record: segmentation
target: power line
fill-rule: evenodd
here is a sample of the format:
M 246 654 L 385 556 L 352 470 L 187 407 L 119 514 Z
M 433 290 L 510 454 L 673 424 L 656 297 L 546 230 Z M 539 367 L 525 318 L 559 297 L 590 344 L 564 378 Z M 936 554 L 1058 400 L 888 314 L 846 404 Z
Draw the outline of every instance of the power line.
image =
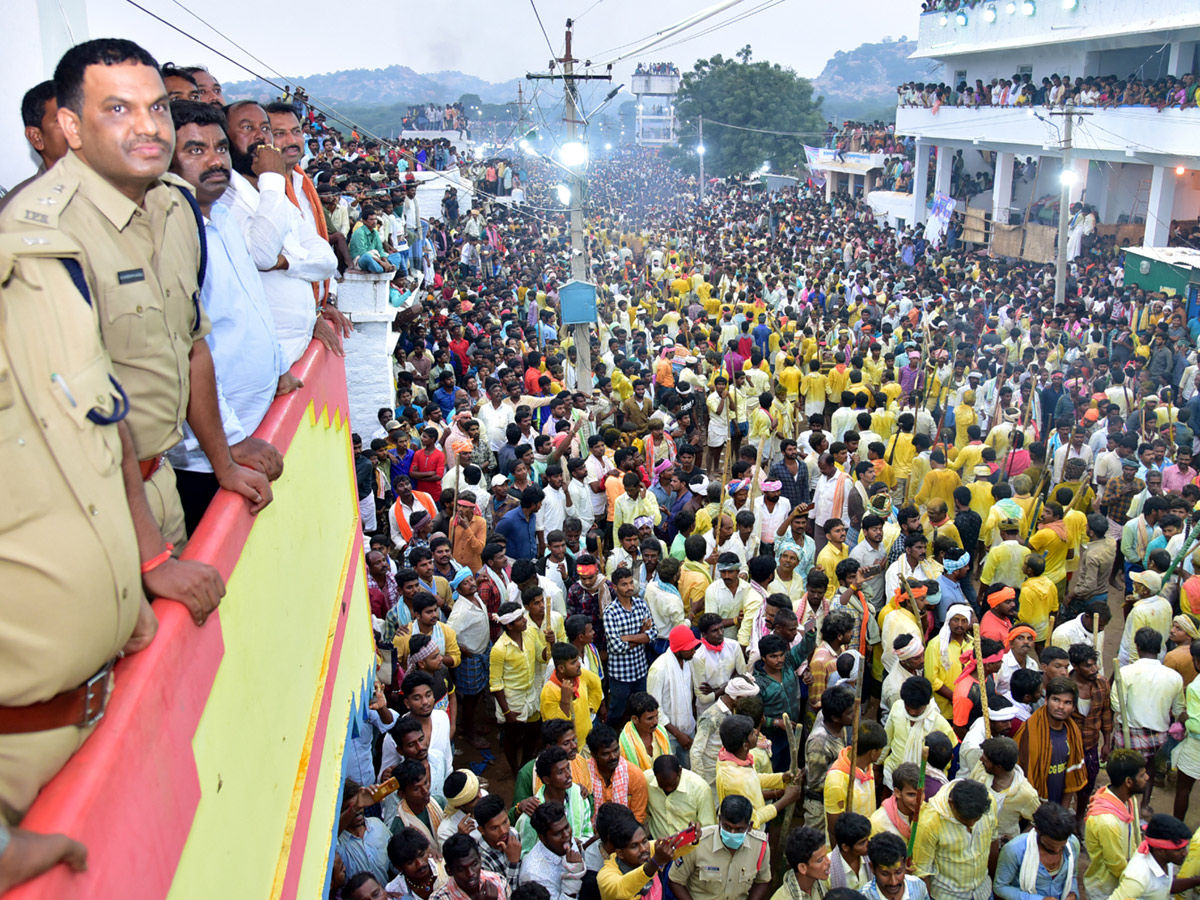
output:
M 723 22 L 719 23 L 693 35 L 685 37 L 657 48 L 659 51 L 674 47 L 698 38 L 705 36 L 744 19 L 779 5 L 786 0 L 769 0 L 760 6 L 739 14 Z
M 143 6 L 135 0 L 125 0 L 131 5 L 180 34 L 186 37 L 259 80 L 273 87 L 282 94 L 286 92 L 283 87 L 197 37 L 186 30 Z M 310 105 L 318 109 L 324 108 L 324 112 L 339 121 L 378 141 L 381 145 L 390 146 L 402 156 L 414 163 L 418 162 L 415 155 L 398 144 L 372 132 L 368 129 L 339 113 L 327 104 L 310 99 Z M 435 169 L 427 169 L 437 177 L 448 182 L 457 189 L 461 187 L 474 196 L 485 196 L 474 185 L 464 181 L 460 183 L 452 179 L 444 173 Z M 507 205 L 511 210 L 547 225 L 552 224 L 545 219 L 527 212 L 513 205 Z M 263 63 L 268 69 L 275 70 Z
M 552 59 L 557 56 L 540 16 L 535 0 L 530 0 L 531 6 L 540 28 L 542 32 L 551 55 Z
M 595 0 L 586 10 L 573 18 L 572 21 L 576 23 L 584 16 L 604 1 L 602 0 Z

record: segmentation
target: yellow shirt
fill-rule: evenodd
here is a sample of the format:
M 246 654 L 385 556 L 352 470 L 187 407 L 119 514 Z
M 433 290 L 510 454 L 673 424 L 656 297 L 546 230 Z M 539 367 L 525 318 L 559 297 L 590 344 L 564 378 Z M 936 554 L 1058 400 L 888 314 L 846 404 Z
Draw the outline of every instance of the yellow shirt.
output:
M 603 701 L 603 688 L 600 679 L 588 669 L 581 668 L 578 692 L 572 703 L 572 718 L 575 724 L 577 739 L 584 741 L 592 726 L 592 719 Z M 560 719 L 567 719 L 561 708 L 562 687 L 549 679 L 541 690 L 540 709 L 543 720 Z
M 907 479 L 910 474 L 913 460 L 916 456 L 916 451 L 913 442 L 913 436 L 910 432 L 895 435 L 888 441 L 884 458 L 893 466 L 897 479 Z
M 827 814 L 840 815 L 846 811 L 848 773 L 831 770 L 826 774 L 823 791 L 823 807 Z M 856 778 L 852 811 L 868 817 L 877 809 L 874 777 L 873 773 L 865 782 Z
M 850 382 L 850 370 L 848 366 L 845 366 L 840 369 L 836 366 L 828 373 L 827 396 L 830 402 L 837 403 L 841 403 L 841 394 L 849 388 Z
M 923 482 L 914 499 L 916 506 L 923 506 L 933 499 L 940 499 L 946 502 L 948 511 L 954 508 L 953 491 L 962 484 L 958 473 L 951 469 L 943 468 L 932 470 L 924 477 Z
M 830 601 L 840 589 L 836 573 L 836 568 L 839 563 L 849 557 L 849 547 L 844 542 L 840 550 L 831 542 L 828 542 L 818 555 L 816 559 L 816 566 L 822 569 L 828 577 L 829 582 L 826 591 L 825 598 Z
M 810 404 L 825 403 L 827 391 L 827 379 L 821 372 L 809 372 L 803 376 L 800 387 L 806 403 Z
M 980 582 L 991 585 L 1001 584 L 1016 588 L 1020 586 L 1024 580 L 1022 569 L 1025 558 L 1031 553 L 1030 549 L 1016 541 L 1004 541 L 990 549 L 985 557 Z
M 960 448 L 966 447 L 968 440 L 967 431 L 968 427 L 978 423 L 978 417 L 973 407 L 964 403 L 955 408 L 955 426 L 956 432 L 955 445 Z
M 949 785 L 922 807 L 917 825 L 913 859 L 918 877 L 931 879 L 932 887 L 931 896 L 969 896 L 969 890 L 987 882 L 989 849 L 996 831 L 995 811 L 991 807 L 970 831 L 954 816 L 949 807 Z
M 648 826 L 653 834 L 665 836 L 675 834 L 683 830 L 694 820 L 703 826 L 717 824 L 712 790 L 706 781 L 692 770 L 684 768 L 681 772 L 679 784 L 671 794 L 665 794 L 658 785 L 652 769 L 644 771 L 648 793 Z
M 1045 576 L 1055 583 L 1066 580 L 1066 559 L 1068 547 L 1068 542 L 1060 538 L 1056 531 L 1049 528 L 1044 527 L 1037 530 L 1028 542 L 1031 549 L 1035 552 L 1045 554 Z
M 533 685 L 537 640 L 523 638 L 521 647 L 506 633 L 499 638 L 492 647 L 489 662 L 489 692 L 503 691 L 511 708 L 517 708 L 516 704 L 532 691 Z M 535 712 L 529 721 L 536 721 L 538 704 L 534 702 L 531 706 Z
M 925 650 L 925 677 L 930 681 L 935 693 L 934 697 L 943 716 L 949 720 L 952 715 L 952 701 L 935 692 L 944 687 L 952 689 L 963 668 L 960 657 L 969 646 L 966 640 L 956 641 L 948 639 L 948 665 L 943 662 L 940 641 L 936 635 L 930 641 Z
M 777 375 L 778 382 L 785 387 L 789 400 L 795 400 L 798 396 L 800 383 L 803 377 L 800 369 L 795 366 L 785 366 Z
M 766 802 L 763 796 L 763 790 L 782 790 L 785 786 L 782 774 L 765 774 L 757 772 L 753 766 L 742 766 L 726 760 L 718 760 L 716 774 L 717 800 L 718 805 L 727 796 L 731 794 L 743 796 L 750 801 L 754 809 L 750 827 L 760 829 L 777 815 L 776 807 Z
M 885 443 L 891 438 L 895 428 L 896 415 L 892 410 L 886 409 L 877 409 L 871 416 L 871 430 L 878 434 Z
M 978 480 L 966 485 L 971 492 L 972 498 L 969 505 L 971 510 L 977 513 L 980 517 L 982 522 L 988 522 L 991 511 L 995 508 L 990 482 L 983 480 Z M 990 543 L 987 535 L 982 531 L 980 539 L 986 544 Z
M 961 446 L 954 457 L 952 467 L 960 472 L 963 483 L 970 483 L 975 480 L 974 469 L 982 460 L 982 455 L 985 445 L 981 443 L 972 443 Z
M 1043 575 L 1027 579 L 1021 586 L 1018 621 L 1034 628 L 1037 642 L 1048 640 L 1050 615 L 1059 609 L 1058 595 L 1054 582 Z
M 922 527 L 930 546 L 939 537 L 949 538 L 958 548 L 962 548 L 962 540 L 957 528 L 948 516 L 940 525 L 934 526 L 927 517 L 923 517 Z

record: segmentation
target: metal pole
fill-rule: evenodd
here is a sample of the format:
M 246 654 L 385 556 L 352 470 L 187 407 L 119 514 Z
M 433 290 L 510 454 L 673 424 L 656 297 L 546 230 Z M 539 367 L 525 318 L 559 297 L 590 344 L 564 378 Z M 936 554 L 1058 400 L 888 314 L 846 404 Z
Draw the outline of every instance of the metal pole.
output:
M 1055 276 L 1054 314 L 1057 315 L 1059 307 L 1065 300 L 1070 195 L 1072 183 L 1070 179 L 1074 174 L 1071 169 L 1074 109 L 1068 107 L 1064 115 L 1064 125 L 1062 155 L 1062 168 L 1060 176 L 1060 204 L 1058 230 L 1058 241 Z
M 705 172 L 704 159 L 706 151 L 703 140 L 703 118 L 701 115 L 698 120 L 698 135 L 699 177 L 700 181 L 699 186 L 699 202 L 704 203 L 705 179 Z
M 583 229 L 582 197 L 585 184 L 581 168 L 572 166 L 571 179 L 571 204 L 569 218 L 571 254 L 570 268 L 572 280 L 586 281 L 588 275 L 586 262 Z M 575 100 L 574 63 L 572 52 L 572 24 L 568 19 L 565 38 L 564 67 L 564 95 L 568 141 L 577 141 L 577 110 Z M 593 382 L 592 363 L 590 353 L 590 330 L 588 324 L 575 324 L 574 329 L 574 341 L 577 353 L 577 372 L 578 388 L 586 394 L 591 394 Z

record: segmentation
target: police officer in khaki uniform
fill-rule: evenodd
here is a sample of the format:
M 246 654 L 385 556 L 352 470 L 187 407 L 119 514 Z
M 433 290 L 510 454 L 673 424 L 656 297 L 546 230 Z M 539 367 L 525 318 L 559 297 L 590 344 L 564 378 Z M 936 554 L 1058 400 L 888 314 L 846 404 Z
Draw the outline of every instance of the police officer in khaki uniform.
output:
M 181 424 L 186 416 L 222 487 L 242 493 L 255 513 L 272 500 L 267 477 L 236 462 L 226 441 L 217 400 L 211 355 L 204 338 L 210 326 L 199 300 L 199 278 L 202 266 L 199 215 L 183 180 L 167 173 L 175 144 L 166 91 L 156 62 L 146 51 L 129 41 L 102 38 L 72 47 L 57 65 L 54 81 L 59 104 L 58 119 L 71 151 L 60 162 L 17 194 L 0 215 L 0 231 L 35 228 L 60 229 L 83 247 L 83 274 L 99 313 L 101 335 L 129 399 L 128 427 L 155 522 L 178 553 L 185 539 L 183 514 L 172 471 L 163 454 L 182 439 Z
M 79 247 L 59 232 L 43 228 L 0 235 L 0 469 L 4 474 L 4 500 L 0 504 L 0 760 L 0 819 L 16 825 L 40 789 L 80 746 L 103 711 L 112 685 L 111 669 L 118 654 L 142 649 L 154 635 L 156 620 L 143 594 L 139 571 L 141 557 L 126 488 L 126 474 L 144 519 L 148 518 L 131 448 L 126 457 L 117 425 L 129 407 L 100 339 L 96 306 L 73 282 L 82 258 Z
M 718 813 L 718 824 L 703 827 L 696 850 L 672 863 L 668 876 L 671 888 L 679 900 L 766 900 L 770 892 L 771 876 L 770 852 L 766 832 L 750 828 L 753 806 L 749 800 L 739 795 L 729 795 L 723 801 Z

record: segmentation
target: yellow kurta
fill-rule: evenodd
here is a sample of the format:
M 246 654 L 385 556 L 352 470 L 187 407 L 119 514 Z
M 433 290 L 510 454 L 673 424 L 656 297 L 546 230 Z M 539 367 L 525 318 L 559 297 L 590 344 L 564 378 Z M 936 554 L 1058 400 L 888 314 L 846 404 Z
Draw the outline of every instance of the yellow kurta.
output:
M 768 804 L 763 796 L 763 790 L 782 790 L 785 786 L 782 774 L 761 774 L 752 766 L 741 766 L 726 760 L 719 760 L 717 764 L 716 781 L 718 804 L 730 793 L 748 798 L 754 808 L 751 827 L 759 829 L 778 815 L 774 804 Z

